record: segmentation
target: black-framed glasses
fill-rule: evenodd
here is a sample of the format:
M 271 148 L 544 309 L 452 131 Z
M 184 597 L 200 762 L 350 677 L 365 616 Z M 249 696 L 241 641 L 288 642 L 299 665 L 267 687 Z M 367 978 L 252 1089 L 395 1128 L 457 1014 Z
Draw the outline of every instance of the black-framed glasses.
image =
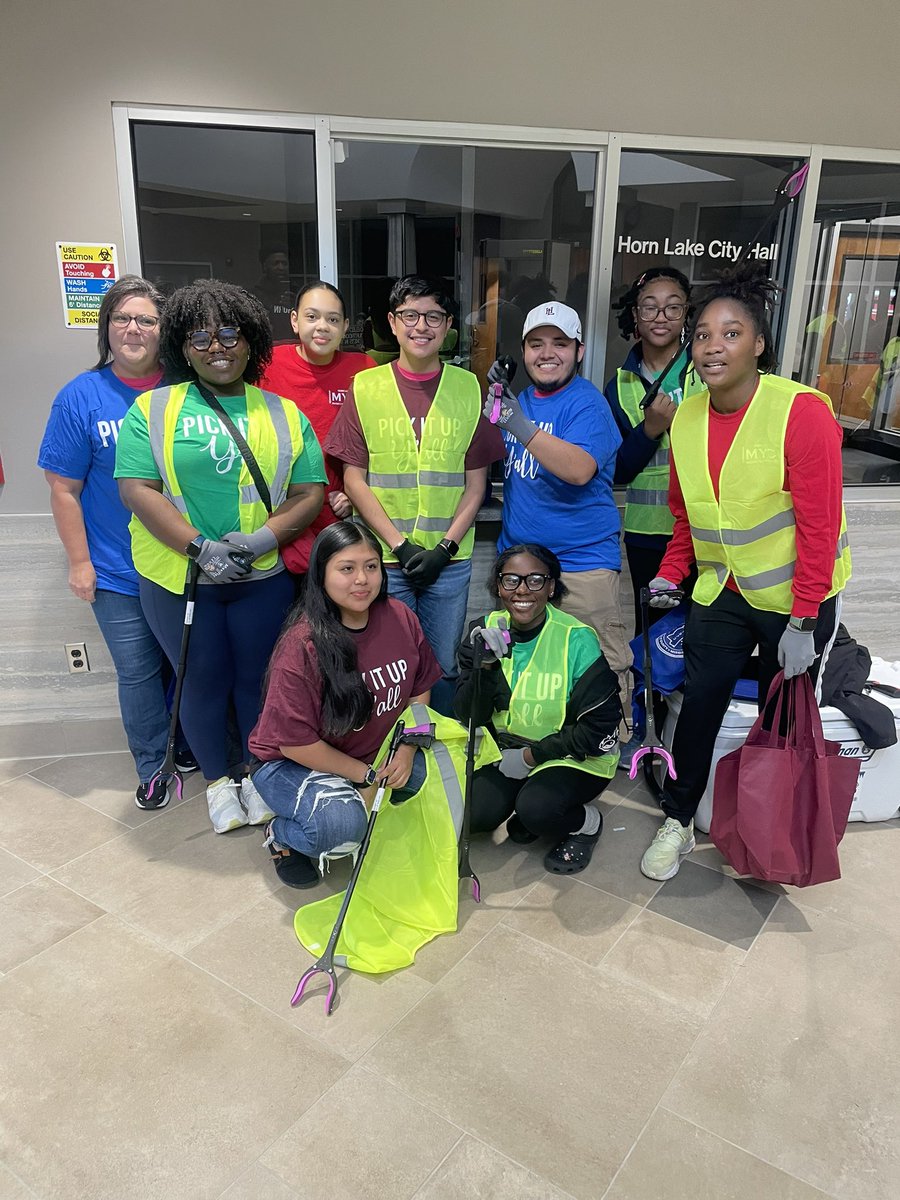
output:
M 527 590 L 531 592 L 538 592 L 554 578 L 550 574 L 532 573 L 524 575 L 509 573 L 503 573 L 498 576 L 499 586 L 505 591 L 512 592 L 517 590 L 522 582 L 525 582 Z
M 433 328 L 439 328 L 447 319 L 449 314 L 441 310 L 429 310 L 424 313 L 412 308 L 395 311 L 394 315 L 406 326 L 413 329 L 423 317 L 426 325 Z
M 669 303 L 662 307 L 652 303 L 642 303 L 635 308 L 641 319 L 647 321 L 655 319 L 661 312 L 668 320 L 676 320 L 683 317 L 687 309 L 687 305 L 683 303 Z
M 115 311 L 109 315 L 109 323 L 118 329 L 126 330 L 133 320 L 139 329 L 148 331 L 157 328 L 160 318 L 150 314 L 139 314 L 133 315 L 120 311 Z
M 208 350 L 214 340 L 218 341 L 219 345 L 226 349 L 235 348 L 241 336 L 239 327 L 223 326 L 211 333 L 207 330 L 202 329 L 193 331 L 188 334 L 188 342 L 193 349 L 200 351 Z

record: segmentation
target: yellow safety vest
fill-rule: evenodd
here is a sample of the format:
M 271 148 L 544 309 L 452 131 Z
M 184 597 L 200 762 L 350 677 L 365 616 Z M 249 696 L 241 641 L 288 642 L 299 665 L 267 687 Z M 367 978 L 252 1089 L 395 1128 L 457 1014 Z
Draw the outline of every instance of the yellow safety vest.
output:
M 360 372 L 353 382 L 354 397 L 369 456 L 367 483 L 399 533 L 423 548 L 432 549 L 446 536 L 465 489 L 465 457 L 474 436 L 483 403 L 476 376 L 452 365 L 444 365 L 436 395 L 424 422 L 418 446 L 390 364 Z M 470 559 L 474 543 L 474 525 L 462 537 L 456 560 Z M 397 562 L 389 547 L 383 543 L 385 563 Z
M 382 804 L 370 845 L 336 948 L 335 963 L 365 972 L 380 973 L 411 965 L 419 948 L 439 934 L 456 930 L 459 885 L 457 843 L 462 821 L 465 785 L 466 729 L 459 723 L 419 704 L 411 706 L 401 715 L 408 727 L 434 722 L 436 741 L 425 751 L 426 779 L 420 790 L 402 805 Z M 297 939 L 316 957 L 323 953 L 343 898 L 343 892 L 298 908 L 293 922 Z M 489 733 L 479 733 L 475 761 L 476 768 L 501 759 L 500 753 Z M 390 734 L 375 759 L 379 762 L 390 739 Z
M 783 490 L 785 465 L 785 435 L 792 404 L 798 393 L 813 393 L 832 410 L 826 394 L 778 376 L 762 375 L 723 464 L 717 500 L 708 468 L 709 393 L 705 391 L 683 402 L 676 415 L 671 430 L 673 453 L 691 530 L 699 578 L 691 598 L 700 604 L 711 605 L 731 574 L 743 596 L 756 609 L 790 614 L 794 599 L 791 587 L 796 561 L 795 515 L 790 493 Z M 851 576 L 851 563 L 845 516 L 843 512 L 829 597 L 843 588 Z
M 670 438 L 667 431 L 658 441 L 658 447 L 650 461 L 626 488 L 626 500 L 623 527 L 625 531 L 650 535 L 671 536 L 674 526 L 674 519 L 668 506 Z M 634 428 L 644 420 L 645 413 L 640 404 L 646 394 L 646 385 L 640 376 L 620 368 L 617 372 L 617 390 L 620 405 Z M 682 399 L 703 391 L 704 387 L 691 364 L 685 376 Z
M 533 741 L 558 733 L 564 724 L 567 703 L 577 681 L 573 678 L 570 657 L 570 643 L 573 630 L 587 627 L 597 642 L 598 658 L 602 656 L 599 640 L 593 629 L 554 606 L 548 605 L 544 625 L 537 637 L 531 657 L 526 668 L 513 680 L 514 663 L 512 653 L 501 660 L 501 668 L 512 692 L 508 709 L 493 716 L 495 729 Z M 571 758 L 549 760 L 532 769 L 531 774 L 556 766 L 572 767 L 605 778 L 613 778 L 620 755 L 618 749 L 612 753 L 591 757 L 581 761 Z M 487 626 L 497 626 L 500 618 L 508 618 L 506 611 L 494 611 L 485 618 Z
M 298 410 L 295 403 L 247 384 L 247 442 L 269 486 L 273 511 L 286 499 L 293 464 L 304 449 Z M 163 493 L 182 515 L 187 524 L 190 520 L 174 466 L 173 450 L 177 424 L 190 384 L 183 383 L 143 393 L 134 401 L 147 423 L 150 445 L 163 485 Z M 132 552 L 135 568 L 141 575 L 169 591 L 179 594 L 184 590 L 188 564 L 187 556 L 159 540 L 133 515 L 129 524 L 132 540 Z M 238 481 L 240 530 L 248 533 L 259 529 L 266 521 L 268 514 L 246 464 L 243 460 Z M 257 559 L 252 564 L 254 570 L 268 571 L 279 561 L 276 548 Z

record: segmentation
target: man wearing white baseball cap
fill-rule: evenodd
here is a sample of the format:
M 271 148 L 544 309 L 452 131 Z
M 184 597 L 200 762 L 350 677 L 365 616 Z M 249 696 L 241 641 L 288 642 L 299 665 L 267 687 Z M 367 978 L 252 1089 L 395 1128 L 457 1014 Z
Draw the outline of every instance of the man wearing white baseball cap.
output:
M 517 398 L 505 384 L 497 422 L 503 431 L 506 450 L 500 552 L 515 544 L 532 543 L 551 548 L 560 560 L 568 594 L 561 607 L 596 630 L 607 661 L 618 676 L 623 698 L 628 694 L 631 655 L 619 601 L 619 577 L 621 569 L 620 520 L 612 492 L 614 467 L 621 438 L 603 393 L 577 373 L 584 354 L 581 323 L 576 310 L 551 299 L 528 312 L 523 326 L 523 363 L 530 382 Z M 496 362 L 488 374 L 489 382 L 505 383 L 505 376 Z M 494 398 L 488 395 L 484 415 L 493 416 Z

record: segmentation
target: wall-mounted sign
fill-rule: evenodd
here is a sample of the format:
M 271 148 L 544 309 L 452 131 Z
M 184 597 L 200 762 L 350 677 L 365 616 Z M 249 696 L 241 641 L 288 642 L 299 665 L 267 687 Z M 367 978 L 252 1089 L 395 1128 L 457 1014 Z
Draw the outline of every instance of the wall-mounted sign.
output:
M 57 242 L 56 246 L 62 296 L 64 321 L 67 328 L 96 328 L 98 323 L 98 313 L 104 295 L 116 281 L 118 274 L 116 248 L 114 244 L 88 244 Z
M 713 239 L 707 244 L 701 241 L 687 239 L 681 240 L 666 237 L 661 240 L 643 240 L 620 234 L 617 244 L 617 253 L 699 258 L 706 256 L 710 258 L 736 262 L 744 246 L 726 239 Z M 777 242 L 765 244 L 756 244 L 748 251 L 747 258 L 772 261 L 777 258 L 779 247 Z

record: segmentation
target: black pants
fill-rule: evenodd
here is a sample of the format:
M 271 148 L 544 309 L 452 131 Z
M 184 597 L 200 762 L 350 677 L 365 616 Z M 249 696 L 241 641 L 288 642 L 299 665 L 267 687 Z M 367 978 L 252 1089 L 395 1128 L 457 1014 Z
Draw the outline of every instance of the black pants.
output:
M 511 779 L 501 773 L 495 764 L 479 768 L 474 777 L 472 798 L 471 829 L 473 833 L 488 832 L 497 828 L 515 812 L 528 830 L 535 835 L 560 838 L 581 828 L 585 820 L 584 806 L 604 791 L 610 781 L 574 767 L 549 767 L 523 780 Z
M 773 678 L 778 672 L 777 647 L 788 621 L 787 615 L 754 609 L 741 595 L 725 587 L 711 605 L 691 604 L 684 637 L 685 684 L 684 696 L 671 751 L 679 778 L 667 780 L 661 805 L 667 816 L 677 818 L 685 827 L 693 818 L 708 782 L 716 739 L 736 683 L 755 647 L 759 646 L 759 694 L 762 708 Z M 821 604 L 814 643 L 819 656 L 832 639 L 836 621 L 836 596 Z M 816 660 L 808 673 L 816 679 L 822 658 Z

